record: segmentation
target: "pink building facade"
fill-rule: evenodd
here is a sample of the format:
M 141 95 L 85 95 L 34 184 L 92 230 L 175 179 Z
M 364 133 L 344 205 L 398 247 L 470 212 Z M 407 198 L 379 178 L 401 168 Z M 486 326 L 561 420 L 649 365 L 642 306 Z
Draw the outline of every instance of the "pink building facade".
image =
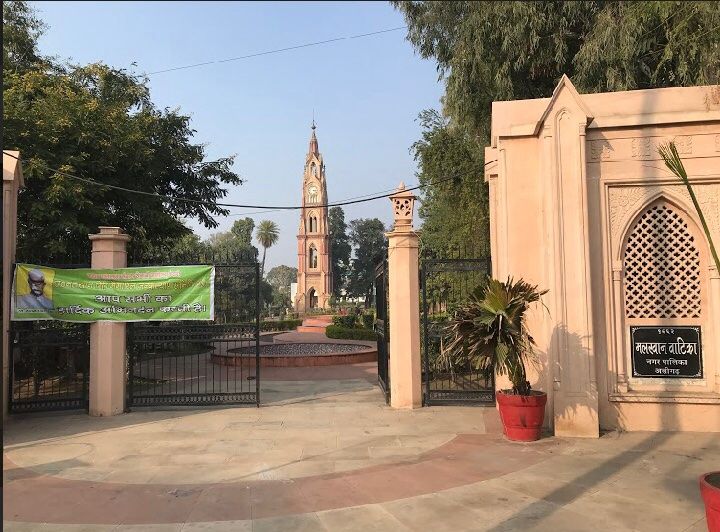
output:
M 656 148 L 674 140 L 685 165 L 716 244 L 720 246 L 720 87 L 687 87 L 580 95 L 567 77 L 563 77 L 551 98 L 493 103 L 491 145 L 486 148 L 486 179 L 489 184 L 493 273 L 496 278 L 521 277 L 550 291 L 543 299 L 548 309 L 534 308 L 529 325 L 538 345 L 539 362 L 533 377 L 533 387 L 548 392 L 547 421 L 557 435 L 596 437 L 601 429 L 691 431 L 720 431 L 720 276 L 710 256 L 709 245 L 686 187 L 667 170 Z

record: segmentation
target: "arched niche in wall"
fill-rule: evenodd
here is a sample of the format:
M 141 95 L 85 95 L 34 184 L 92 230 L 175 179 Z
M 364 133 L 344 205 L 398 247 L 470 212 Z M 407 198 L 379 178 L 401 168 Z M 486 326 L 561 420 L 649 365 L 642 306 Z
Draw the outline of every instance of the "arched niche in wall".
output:
M 703 355 L 703 347 L 712 336 L 708 326 L 710 311 L 708 303 L 709 277 L 707 242 L 694 215 L 681 199 L 671 194 L 657 192 L 645 197 L 625 222 L 614 256 L 619 272 L 612 276 L 617 287 L 613 292 L 613 323 L 616 339 L 614 365 L 619 378 L 614 387 L 622 392 L 674 392 L 707 386 L 707 376 L 714 374 L 714 364 Z

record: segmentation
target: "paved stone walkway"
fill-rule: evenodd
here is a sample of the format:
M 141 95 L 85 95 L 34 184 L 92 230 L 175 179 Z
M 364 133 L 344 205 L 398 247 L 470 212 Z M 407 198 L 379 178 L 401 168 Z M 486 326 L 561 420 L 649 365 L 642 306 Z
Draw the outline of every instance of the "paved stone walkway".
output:
M 148 411 L 139 410 L 113 418 L 90 418 L 82 413 L 26 416 L 13 419 L 6 425 L 4 463 L 4 529 L 18 531 L 269 531 L 522 530 L 703 531 L 703 510 L 697 487 L 697 476 L 720 465 L 720 438 L 710 434 L 611 433 L 597 440 L 544 439 L 529 445 L 504 441 L 494 408 L 436 407 L 410 411 L 391 411 L 374 383 L 373 364 L 345 367 L 279 369 L 262 380 L 264 407 Z

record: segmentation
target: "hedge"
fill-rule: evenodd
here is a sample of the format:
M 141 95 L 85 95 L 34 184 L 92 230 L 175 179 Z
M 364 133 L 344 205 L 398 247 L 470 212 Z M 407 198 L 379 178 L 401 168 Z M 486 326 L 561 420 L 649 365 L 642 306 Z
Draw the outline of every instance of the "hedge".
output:
M 261 322 L 261 331 L 282 331 L 293 330 L 302 324 L 303 320 L 299 319 L 292 319 L 290 320 L 267 320 Z
M 377 341 L 377 334 L 373 331 L 368 329 L 352 328 L 348 328 L 335 325 L 331 325 L 326 328 L 326 337 L 334 339 L 362 340 Z
M 332 321 L 333 325 L 340 327 L 347 328 L 353 328 L 357 320 L 357 316 L 353 314 L 349 314 L 347 315 L 337 315 L 333 316 Z
M 362 313 L 362 323 L 365 329 L 372 329 L 373 326 L 375 321 L 375 316 L 373 312 Z

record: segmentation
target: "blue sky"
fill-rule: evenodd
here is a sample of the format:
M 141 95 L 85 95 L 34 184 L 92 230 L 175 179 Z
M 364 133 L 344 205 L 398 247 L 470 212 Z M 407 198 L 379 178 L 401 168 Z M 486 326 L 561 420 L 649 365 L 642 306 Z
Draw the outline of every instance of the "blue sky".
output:
M 153 75 L 150 79 L 152 100 L 160 107 L 179 108 L 191 117 L 197 141 L 207 144 L 208 158 L 236 154 L 235 170 L 246 180 L 243 185 L 231 188 L 225 200 L 232 203 L 296 205 L 300 200 L 302 172 L 314 108 L 319 145 L 327 166 L 328 192 L 331 202 L 394 188 L 401 180 L 414 185 L 416 165 L 408 149 L 422 132 L 415 118 L 423 108 L 439 108 L 442 91 L 434 62 L 422 60 L 405 39 L 405 29 L 369 37 L 352 39 L 243 60 Z M 116 67 L 134 68 L 136 72 L 148 72 L 402 26 L 405 20 L 386 2 L 32 2 L 49 28 L 40 41 L 41 52 L 79 63 L 101 61 Z M 257 221 L 270 218 L 280 224 L 281 240 L 267 253 L 269 267 L 280 264 L 296 265 L 296 236 L 300 214 L 294 210 L 250 215 Z M 346 219 L 377 217 L 390 224 L 391 213 L 388 199 L 345 207 Z M 214 231 L 228 230 L 236 217 L 220 218 L 220 227 L 211 231 L 191 221 L 189 225 L 204 238 Z M 252 211 L 234 208 L 237 213 Z

